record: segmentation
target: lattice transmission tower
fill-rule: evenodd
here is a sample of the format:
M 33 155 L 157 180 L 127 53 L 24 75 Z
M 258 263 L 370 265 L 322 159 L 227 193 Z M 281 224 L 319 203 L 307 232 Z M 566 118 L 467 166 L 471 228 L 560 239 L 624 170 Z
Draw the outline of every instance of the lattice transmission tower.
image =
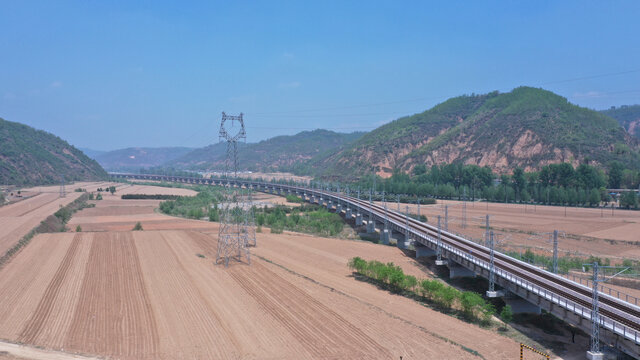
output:
M 248 246 L 256 246 L 255 229 L 251 194 L 252 188 L 233 187 L 230 182 L 227 182 L 220 210 L 220 223 L 216 262 L 223 261 L 227 267 L 230 259 L 235 259 L 241 262 L 244 255 L 250 265 L 250 254 Z M 223 112 L 219 133 L 219 140 L 227 142 L 224 176 L 227 180 L 232 177 L 237 180 L 238 172 L 238 141 L 246 140 L 246 133 L 242 113 L 236 116 L 228 115 Z

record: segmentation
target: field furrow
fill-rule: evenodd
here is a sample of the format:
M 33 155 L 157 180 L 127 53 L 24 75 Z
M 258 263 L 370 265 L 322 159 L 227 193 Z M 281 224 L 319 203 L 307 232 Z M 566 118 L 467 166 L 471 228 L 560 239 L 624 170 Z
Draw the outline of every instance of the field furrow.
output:
M 256 261 L 251 267 L 236 266 L 232 270 L 231 275 L 248 294 L 258 301 L 263 309 L 279 320 L 314 357 L 332 357 L 345 356 L 349 358 L 390 358 L 391 354 L 371 338 L 326 306 L 266 268 Z
M 158 341 L 154 314 L 149 305 L 141 273 L 138 255 L 129 233 L 105 234 L 97 232 L 90 251 L 87 271 L 80 294 L 80 301 L 77 306 L 65 343 L 65 348 L 80 350 L 98 354 L 108 354 L 124 358 L 140 358 L 147 354 L 155 354 Z
M 35 311 L 21 332 L 18 341 L 25 343 L 33 343 L 36 337 L 42 329 L 51 313 L 52 308 L 64 281 L 76 255 L 80 244 L 80 235 L 76 234 L 53 278 L 49 284 Z

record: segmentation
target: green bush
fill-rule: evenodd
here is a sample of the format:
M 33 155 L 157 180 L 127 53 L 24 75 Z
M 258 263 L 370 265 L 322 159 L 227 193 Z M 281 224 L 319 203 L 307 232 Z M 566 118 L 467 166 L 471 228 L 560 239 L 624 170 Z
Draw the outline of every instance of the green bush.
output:
M 286 195 L 286 201 L 292 203 L 303 203 L 303 201 L 300 197 L 293 195 Z
M 507 305 L 503 307 L 501 312 L 500 313 L 500 319 L 506 324 L 510 323 L 513 319 L 513 315 L 512 308 L 509 306 L 511 305 Z
M 396 292 L 403 292 L 416 295 L 418 294 L 427 299 L 431 300 L 439 307 L 446 310 L 452 309 L 457 301 L 462 311 L 464 318 L 470 321 L 477 321 L 484 325 L 489 325 L 495 312 L 495 308 L 491 303 L 487 303 L 479 294 L 470 291 L 462 292 L 435 279 L 431 280 L 427 279 L 419 280 L 414 276 L 410 275 L 405 275 L 400 267 L 390 262 L 385 264 L 376 260 L 367 261 L 359 257 L 349 259 L 348 266 L 352 271 L 388 286 L 391 291 Z
M 133 231 L 142 231 L 143 229 L 141 222 L 137 222 L 133 228 Z
M 75 230 L 77 232 L 82 232 L 82 227 L 79 225 L 78 225 Z
M 275 234 L 282 234 L 283 232 L 283 228 L 282 224 L 276 223 L 277 224 L 273 224 L 270 229 L 270 233 Z

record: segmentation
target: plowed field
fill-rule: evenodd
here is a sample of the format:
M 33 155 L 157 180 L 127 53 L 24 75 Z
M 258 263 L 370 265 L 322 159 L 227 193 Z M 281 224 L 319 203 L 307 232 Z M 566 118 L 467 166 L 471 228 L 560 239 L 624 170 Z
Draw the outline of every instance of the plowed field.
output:
M 66 197 L 60 198 L 58 193 L 39 193 L 31 197 L 21 201 L 0 207 L 0 255 L 2 255 L 25 235 L 47 217 L 55 212 L 62 206 L 66 205 L 79 197 L 82 193 L 68 193 Z
M 178 230 L 159 231 L 44 234 L 38 236 L 0 272 L 0 338 L 64 352 L 92 354 L 120 359 L 176 359 L 180 358 L 235 359 L 283 358 L 288 359 L 385 359 L 445 358 L 452 359 L 479 358 L 468 351 L 473 349 L 486 358 L 507 358 L 517 355 L 518 344 L 512 340 L 426 308 L 412 300 L 382 291 L 370 284 L 353 279 L 345 263 L 354 255 L 399 263 L 408 273 L 424 276 L 418 265 L 396 248 L 367 243 L 289 234 L 259 234 L 251 265 L 232 262 L 229 268 L 214 264 L 217 236 L 202 232 Z
M 490 225 L 493 230 L 501 234 L 498 239 L 501 247 L 508 250 L 523 251 L 529 248 L 540 253 L 551 254 L 552 245 L 549 241 L 549 233 L 556 229 L 561 232 L 559 245 L 561 257 L 567 253 L 573 256 L 577 255 L 585 257 L 592 255 L 601 257 L 605 256 L 619 259 L 628 258 L 640 260 L 640 250 L 637 235 L 640 230 L 640 211 L 612 209 L 579 208 L 567 207 L 565 212 L 565 207 L 553 206 L 538 206 L 514 204 L 480 203 L 466 202 L 466 226 L 462 228 L 463 210 L 463 203 L 458 201 L 445 201 L 439 200 L 437 205 L 421 206 L 420 213 L 427 216 L 430 224 L 437 224 L 437 216 L 441 215 L 444 227 L 444 205 L 448 205 L 449 230 L 482 241 L 484 234 L 485 215 L 490 214 Z M 409 205 L 409 212 L 417 214 L 417 205 Z M 390 209 L 397 210 L 396 204 L 388 203 Z M 404 213 L 406 204 L 400 204 L 401 210 Z

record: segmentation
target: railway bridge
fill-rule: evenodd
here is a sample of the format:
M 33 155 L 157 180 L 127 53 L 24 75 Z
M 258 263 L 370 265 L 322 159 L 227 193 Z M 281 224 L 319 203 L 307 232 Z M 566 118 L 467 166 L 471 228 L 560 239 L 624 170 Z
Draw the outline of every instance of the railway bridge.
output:
M 490 249 L 458 235 L 444 231 L 430 224 L 419 221 L 408 216 L 373 203 L 343 194 L 300 186 L 238 179 L 220 179 L 157 175 L 110 173 L 113 178 L 172 182 L 249 188 L 258 191 L 282 195 L 293 194 L 308 202 L 317 203 L 344 216 L 349 220 L 355 218 L 356 225 L 364 225 L 368 233 L 374 233 L 378 229 L 382 241 L 389 244 L 389 238 L 395 238 L 398 247 L 405 248 L 411 245 L 415 247 L 417 256 L 428 256 L 439 252 L 445 260 L 437 264 L 449 266 L 451 276 L 480 276 L 489 278 L 491 272 Z M 493 274 L 495 282 L 510 294 L 504 301 L 514 303 L 514 310 L 535 311 L 543 309 L 576 326 L 588 333 L 592 332 L 592 307 L 593 289 L 532 265 L 494 251 Z M 637 298 L 634 302 L 599 291 L 599 332 L 601 341 L 634 357 L 640 358 L 640 309 Z M 603 355 L 588 353 L 587 357 L 600 360 Z

